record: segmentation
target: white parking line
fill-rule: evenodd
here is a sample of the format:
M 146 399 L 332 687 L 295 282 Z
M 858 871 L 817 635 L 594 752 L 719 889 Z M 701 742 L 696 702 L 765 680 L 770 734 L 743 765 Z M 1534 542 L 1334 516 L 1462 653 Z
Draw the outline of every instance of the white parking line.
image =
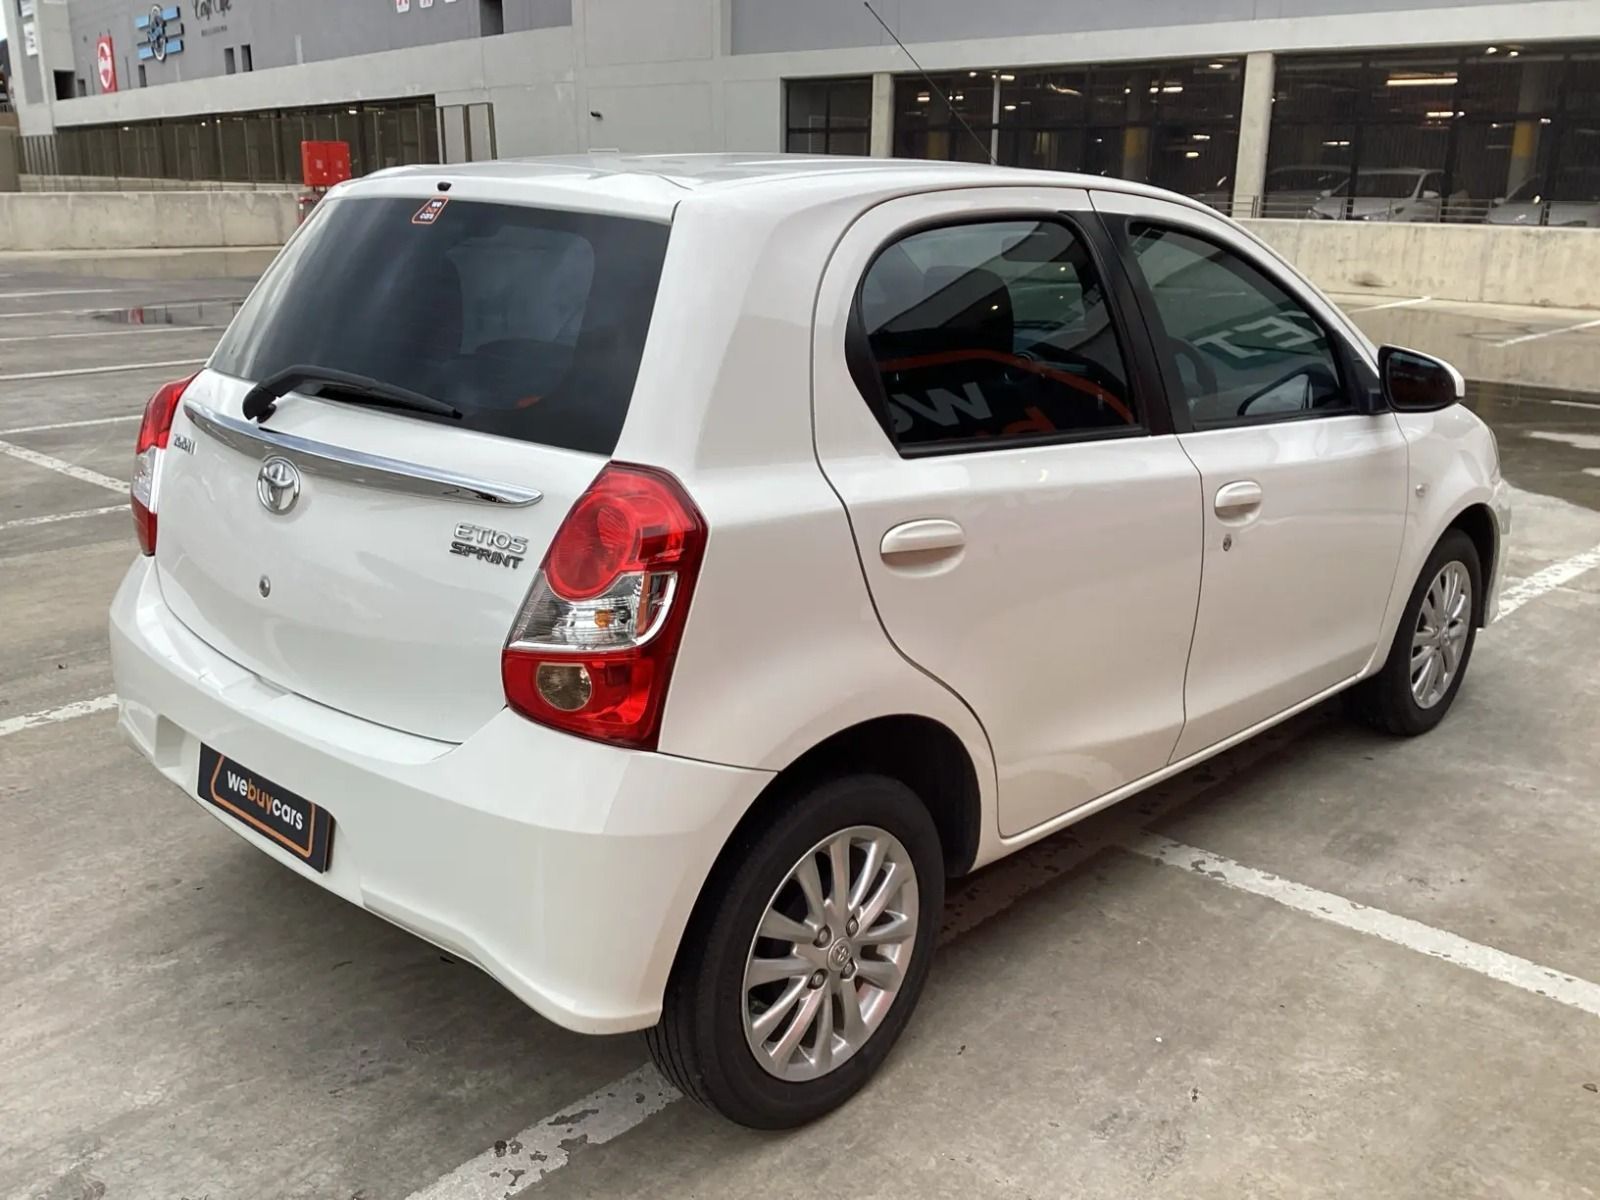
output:
M 205 304 L 223 303 L 242 304 L 245 296 L 228 296 L 151 302 L 143 305 L 121 306 L 104 306 L 3 314 L 9 317 L 22 318 L 64 316 L 78 316 L 111 313 L 124 313 L 132 309 L 149 309 L 168 310 L 178 308 L 193 308 Z
M 1563 327 L 1523 335 L 1491 344 L 1501 348 L 1520 344 L 1544 338 L 1583 330 L 1600 326 L 1600 319 L 1595 319 Z
M 40 334 L 0 337 L 0 344 L 38 341 L 80 339 L 143 334 L 173 333 L 222 330 L 227 327 L 220 325 L 185 326 L 181 325 L 137 325 L 126 328 L 63 333 Z
M 1433 300 L 1432 295 L 1413 298 L 1409 298 L 1346 310 L 1351 313 L 1368 312 L 1423 304 Z
M 1507 587 L 1501 594 L 1499 615 L 1503 619 L 1531 600 L 1562 586 L 1581 575 L 1600 566 L 1600 544 L 1589 550 L 1547 567 Z
M 101 712 L 116 707 L 117 699 L 113 693 L 91 699 L 73 702 L 55 709 L 40 711 L 0 720 L 0 738 L 27 729 Z
M 545 1178 L 568 1164 L 571 1147 L 581 1144 L 597 1145 L 609 1142 L 682 1097 L 653 1067 L 646 1065 L 576 1101 L 564 1111 L 528 1127 L 481 1154 L 412 1196 L 408 1200 L 503 1200 Z
M 124 291 L 139 290 L 142 285 L 131 284 L 122 287 L 108 288 L 71 288 L 10 292 L 0 292 L 0 300 L 79 294 L 107 294 Z
M 1558 399 L 1552 399 L 1545 402 L 1550 404 L 1592 410 L 1600 409 L 1600 403 L 1596 403 Z
M 1595 1016 L 1600 1016 L 1600 985 L 1570 976 L 1547 967 L 1406 918 L 1252 868 L 1225 857 L 1151 834 L 1125 844 L 1123 849 L 1161 863 L 1201 874 L 1236 889 L 1261 896 L 1326 922 L 1371 935 L 1427 956 L 1443 959 L 1496 980 L 1557 1001 Z
M 148 369 L 171 368 L 198 365 L 204 362 L 205 358 L 187 358 L 189 359 L 136 363 L 129 363 L 101 366 L 0 375 L 0 382 L 95 375 Z
M 129 493 L 129 485 L 125 482 L 86 468 L 8 442 L 0 441 L 0 453 L 56 472 L 79 480 L 125 494 Z
M 0 523 L 0 532 L 10 529 L 42 525 L 76 519 L 116 513 L 125 513 L 129 511 L 127 504 L 119 504 L 98 508 L 14 519 Z
M 142 413 L 130 413 L 116 416 L 14 428 L 0 431 L 0 436 L 88 427 L 119 422 L 141 419 Z

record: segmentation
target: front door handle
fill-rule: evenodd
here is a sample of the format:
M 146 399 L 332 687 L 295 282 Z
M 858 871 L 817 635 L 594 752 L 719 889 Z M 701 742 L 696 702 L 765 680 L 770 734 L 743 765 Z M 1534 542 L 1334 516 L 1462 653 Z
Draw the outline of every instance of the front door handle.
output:
M 886 559 L 904 555 L 933 553 L 958 549 L 964 546 L 965 536 L 962 527 L 954 521 L 946 519 L 920 519 L 897 525 L 885 533 L 880 544 L 880 555 Z
M 1217 516 L 1225 520 L 1237 520 L 1248 517 L 1258 511 L 1262 502 L 1262 491 L 1259 484 L 1250 480 L 1230 482 L 1220 488 L 1215 496 L 1214 509 Z

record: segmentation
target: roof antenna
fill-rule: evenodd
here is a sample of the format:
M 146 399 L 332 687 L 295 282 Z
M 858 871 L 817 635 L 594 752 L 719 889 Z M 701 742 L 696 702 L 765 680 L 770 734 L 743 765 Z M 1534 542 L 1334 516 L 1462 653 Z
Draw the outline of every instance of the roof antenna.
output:
M 997 165 L 993 152 L 978 136 L 962 115 L 956 110 L 946 95 L 898 37 L 894 31 L 875 10 L 869 0 L 863 0 L 864 6 L 918 70 L 930 87 L 945 104 L 967 133 L 980 148 L 986 161 L 991 165 Z

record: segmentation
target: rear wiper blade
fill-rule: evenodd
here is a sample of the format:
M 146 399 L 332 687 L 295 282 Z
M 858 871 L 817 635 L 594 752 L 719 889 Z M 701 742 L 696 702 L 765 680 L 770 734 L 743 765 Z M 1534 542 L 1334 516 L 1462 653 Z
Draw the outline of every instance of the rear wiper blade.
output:
M 347 393 L 350 397 L 362 397 L 376 405 L 457 418 L 463 417 L 461 411 L 442 401 L 402 387 L 361 375 L 329 368 L 307 365 L 293 365 L 283 369 L 254 385 L 243 401 L 243 415 L 262 424 L 276 410 L 276 402 L 289 392 L 309 383 L 318 395 L 324 389 Z

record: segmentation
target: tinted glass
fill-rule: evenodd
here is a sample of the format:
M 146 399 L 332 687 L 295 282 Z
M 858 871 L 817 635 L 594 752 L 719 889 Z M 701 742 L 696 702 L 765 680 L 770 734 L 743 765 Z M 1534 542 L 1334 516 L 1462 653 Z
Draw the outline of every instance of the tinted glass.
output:
M 424 198 L 372 198 L 328 200 L 266 273 L 222 340 L 210 366 L 255 383 L 291 365 L 321 366 L 368 376 L 443 400 L 465 413 L 456 426 L 576 450 L 610 453 L 627 412 L 659 280 L 669 227 L 639 220 L 459 201 L 447 202 L 431 224 L 418 223 Z
M 999 439 L 1039 439 L 1084 432 L 1125 430 L 1138 422 L 1106 297 L 1085 247 L 1067 227 L 1053 222 L 1005 221 L 946 227 L 911 234 L 880 253 L 864 279 L 858 308 L 875 370 L 880 417 L 898 447 L 982 447 Z
M 870 144 L 871 81 L 865 78 L 836 80 L 793 80 L 787 85 L 786 148 L 791 152 L 866 155 Z
M 1196 428 L 1321 411 L 1348 411 L 1350 406 L 1326 332 L 1298 302 L 1254 266 L 1221 247 L 1185 233 L 1159 227 L 1137 225 L 1132 228 L 1134 259 L 1153 297 L 1169 359 L 1169 373 L 1180 380 Z

